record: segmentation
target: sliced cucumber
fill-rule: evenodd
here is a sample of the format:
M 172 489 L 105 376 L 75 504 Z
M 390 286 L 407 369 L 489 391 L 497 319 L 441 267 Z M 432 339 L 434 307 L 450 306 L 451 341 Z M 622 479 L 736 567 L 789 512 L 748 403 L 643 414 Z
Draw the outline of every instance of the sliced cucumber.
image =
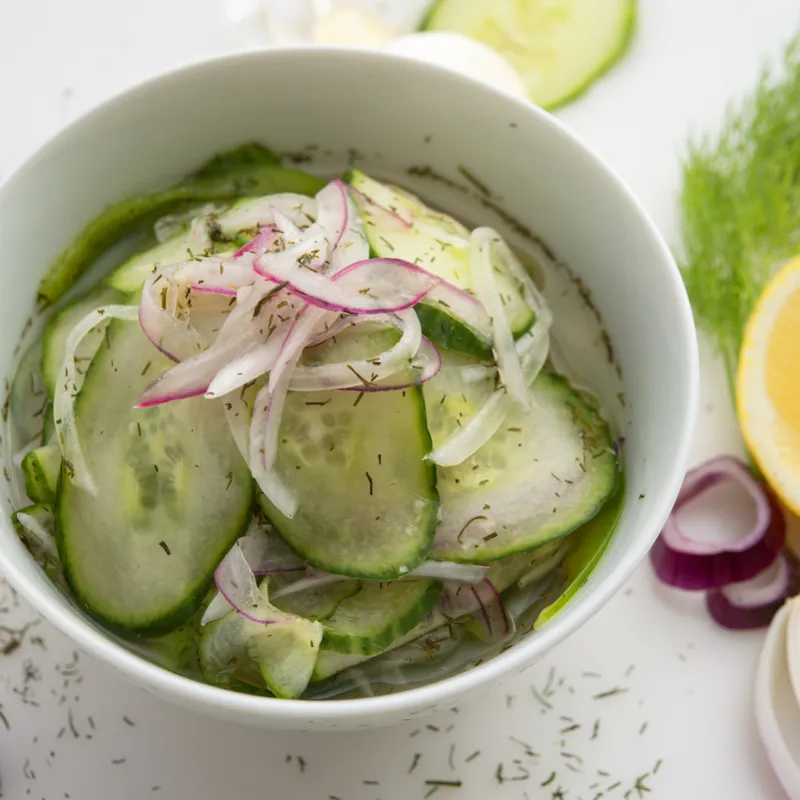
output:
M 56 303 L 94 261 L 110 246 L 132 232 L 140 230 L 163 215 L 182 211 L 203 202 L 231 200 L 238 197 L 288 192 L 313 195 L 326 184 L 323 180 L 296 170 L 288 169 L 275 165 L 271 154 L 268 160 L 253 160 L 254 150 L 237 149 L 213 158 L 193 176 L 170 188 L 148 194 L 133 196 L 110 206 L 89 222 L 73 241 L 55 260 L 40 283 L 38 291 L 38 301 L 44 306 Z
M 55 421 L 53 407 L 52 403 L 49 402 L 44 412 L 43 426 L 41 438 L 41 444 L 44 445 L 49 444 L 55 441 L 56 433 Z
M 415 196 L 396 187 L 381 183 L 357 170 L 351 170 L 346 178 L 356 190 L 354 201 L 363 219 L 371 250 L 379 257 L 400 258 L 417 264 L 469 292 L 473 291 L 468 253 L 470 233 L 463 225 L 447 215 L 430 209 Z M 490 325 L 484 330 L 477 330 L 455 317 L 439 302 L 425 300 L 417 309 L 425 334 L 440 346 L 480 358 L 492 358 L 492 334 Z M 495 267 L 499 290 L 504 300 L 506 313 L 514 336 L 518 338 L 530 329 L 535 320 L 535 314 L 522 298 L 521 285 L 499 264 Z M 410 228 L 399 224 L 391 215 L 398 211 L 412 220 Z M 376 212 L 374 204 L 393 213 Z
M 507 58 L 520 73 L 531 101 L 549 109 L 563 105 L 581 94 L 623 56 L 633 36 L 636 17 L 636 0 L 494 0 L 491 4 L 478 0 L 437 0 L 421 26 L 423 30 L 448 30 L 462 33 L 486 44 Z
M 423 458 L 431 449 L 421 393 L 417 388 L 361 394 L 347 391 L 289 393 L 282 418 L 277 466 L 278 472 L 300 499 L 299 509 L 292 520 L 284 516 L 262 495 L 259 500 L 278 534 L 310 564 L 325 571 L 355 577 L 389 580 L 403 576 L 427 557 L 435 530 L 438 504 L 435 469 Z
M 185 234 L 180 234 L 140 253 L 136 253 L 112 272 L 106 280 L 109 287 L 125 295 L 129 295 L 140 292 L 145 281 L 161 266 L 185 261 L 190 257 Z
M 324 622 L 323 648 L 342 653 L 370 655 L 382 651 L 419 624 L 435 605 L 442 588 L 438 581 L 427 579 L 410 579 L 383 583 L 364 583 L 359 591 L 351 597 L 340 602 L 333 614 Z
M 34 504 L 18 510 L 11 516 L 12 522 L 19 537 L 34 559 L 44 570 L 48 577 L 56 583 L 62 589 L 67 590 L 60 565 L 54 538 L 55 523 L 51 506 L 39 504 Z
M 142 410 L 132 408 L 151 377 L 171 364 L 148 343 L 138 324 L 118 321 L 110 323 L 107 336 L 91 364 L 76 404 L 76 425 L 88 464 L 98 488 L 97 496 L 78 488 L 63 473 L 57 499 L 57 539 L 66 574 L 76 596 L 91 612 L 116 628 L 138 631 L 166 631 L 187 619 L 201 602 L 220 559 L 249 523 L 253 490 L 251 476 L 234 443 L 219 402 L 198 398 Z
M 323 634 L 322 627 L 319 623 L 295 616 L 291 619 L 270 626 L 247 641 L 247 652 L 256 664 L 267 688 L 278 698 L 293 699 L 302 695 L 309 683 L 318 655 Z
M 201 669 L 205 680 L 223 686 L 233 686 L 239 681 L 258 687 L 262 681 L 276 697 L 293 698 L 300 696 L 309 682 L 319 651 L 323 630 L 320 622 L 310 621 L 275 609 L 274 619 L 268 624 L 253 622 L 235 611 L 203 627 L 198 651 Z M 261 590 L 265 604 L 269 606 L 265 584 L 262 583 Z
M 13 446 L 14 450 L 19 449 L 41 435 L 43 428 L 43 419 L 47 404 L 47 396 L 40 370 L 42 347 L 42 339 L 38 338 L 28 346 L 18 363 L 7 399 L 8 404 L 4 411 L 4 417 L 8 418 L 10 429 L 14 433 Z
M 360 591 L 361 585 L 359 581 L 342 580 L 335 582 L 274 598 L 271 603 L 281 610 L 305 618 L 319 621 L 328 619 L 336 610 L 340 603 Z
M 609 429 L 588 396 L 573 389 L 564 377 L 542 372 L 529 390 L 530 410 L 514 410 L 490 441 L 459 466 L 438 469 L 438 486 L 442 500 L 440 524 L 432 554 L 434 558 L 466 562 L 484 562 L 533 548 L 569 533 L 595 515 L 617 485 L 619 468 Z
M 27 495 L 34 503 L 52 504 L 55 499 L 62 459 L 60 447 L 56 444 L 47 444 L 28 452 L 22 461 L 21 466 Z
M 94 309 L 106 304 L 119 303 L 124 302 L 124 297 L 112 288 L 101 286 L 89 292 L 61 310 L 52 319 L 45 330 L 43 338 L 42 361 L 42 375 L 51 400 L 62 368 L 66 341 L 71 330 L 84 316 Z M 83 339 L 76 356 L 87 368 L 104 335 L 104 327 L 98 327 Z

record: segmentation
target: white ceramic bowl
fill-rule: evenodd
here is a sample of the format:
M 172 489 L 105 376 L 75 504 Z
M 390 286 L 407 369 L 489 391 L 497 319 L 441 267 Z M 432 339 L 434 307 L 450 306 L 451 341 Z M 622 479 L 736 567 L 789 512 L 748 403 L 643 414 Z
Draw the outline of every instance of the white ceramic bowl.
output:
M 181 177 L 213 153 L 248 140 L 260 140 L 282 150 L 297 151 L 310 144 L 319 145 L 317 169 L 336 171 L 357 153 L 365 167 L 429 194 L 439 185 L 405 173 L 411 165 L 428 165 L 456 179 L 462 164 L 487 182 L 505 209 L 534 230 L 585 283 L 605 321 L 623 371 L 629 418 L 626 430 L 627 492 L 624 514 L 608 551 L 577 597 L 544 628 L 501 655 L 466 673 L 420 688 L 388 696 L 357 700 L 306 702 L 260 698 L 218 689 L 167 672 L 120 646 L 57 591 L 37 567 L 12 530 L 6 501 L 0 523 L 0 569 L 27 600 L 82 648 L 138 684 L 179 705 L 228 719 L 267 727 L 309 729 L 352 728 L 391 723 L 449 706 L 528 667 L 597 612 L 643 559 L 667 516 L 684 475 L 695 413 L 698 373 L 694 327 L 681 279 L 666 246 L 636 199 L 611 170 L 558 121 L 538 108 L 447 71 L 390 54 L 323 49 L 269 50 L 230 56 L 175 71 L 118 96 L 71 125 L 40 150 L 0 190 L 0 249 L 4 281 L 0 302 L 0 373 L 12 373 L 14 345 L 32 308 L 37 282 L 48 264 L 88 219 L 112 201 Z M 475 222 L 489 214 L 473 203 Z

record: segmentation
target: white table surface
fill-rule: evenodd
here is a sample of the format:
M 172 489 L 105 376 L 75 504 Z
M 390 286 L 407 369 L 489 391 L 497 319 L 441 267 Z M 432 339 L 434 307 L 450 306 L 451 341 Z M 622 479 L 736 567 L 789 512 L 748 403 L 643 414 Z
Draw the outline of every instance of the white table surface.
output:
M 81 655 L 73 666 L 73 646 L 0 583 L 0 626 L 32 625 L 21 648 L 0 658 L 0 794 L 12 800 L 187 798 L 388 800 L 425 797 L 427 780 L 463 781 L 463 788 L 439 788 L 436 798 L 516 798 L 582 800 L 647 797 L 653 800 L 777 800 L 783 796 L 767 766 L 754 730 L 752 678 L 763 633 L 727 633 L 708 621 L 699 599 L 660 588 L 645 563 L 621 593 L 594 619 L 535 668 L 484 699 L 428 721 L 365 733 L 317 735 L 261 732 L 208 720 L 167 706 Z M 636 191 L 671 244 L 678 244 L 676 192 L 679 184 L 679 156 L 688 133 L 716 125 L 729 99 L 753 86 L 761 62 L 799 26 L 797 0 L 642 0 L 639 33 L 627 60 L 589 94 L 558 115 L 603 154 Z M 114 0 L 0 0 L 0 177 L 4 177 L 45 139 L 86 109 L 124 87 L 179 63 L 249 45 L 254 38 L 230 23 L 230 0 Z M 702 406 L 694 460 L 742 447 L 719 368 L 704 345 Z M 556 690 L 547 709 L 535 699 L 530 685 L 542 690 L 549 681 Z M 618 687 L 625 691 L 599 700 L 594 696 Z M 495 776 L 501 762 L 505 782 Z M 408 773 L 417 752 L 418 766 Z

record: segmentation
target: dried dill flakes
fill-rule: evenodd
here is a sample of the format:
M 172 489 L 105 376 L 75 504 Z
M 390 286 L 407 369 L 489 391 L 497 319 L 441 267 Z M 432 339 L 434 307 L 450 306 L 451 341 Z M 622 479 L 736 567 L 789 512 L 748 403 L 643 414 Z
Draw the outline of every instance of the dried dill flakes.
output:
M 425 785 L 428 786 L 443 787 L 460 788 L 464 783 L 460 780 L 438 780 L 433 779 L 425 781 Z
M 158 544 L 164 551 L 168 556 L 171 555 L 171 551 L 169 547 L 165 541 L 161 540 Z
M 626 688 L 615 687 L 607 691 L 594 695 L 593 699 L 597 700 L 599 699 L 603 699 L 623 694 L 628 692 L 628 689 Z
M 469 763 L 475 759 L 480 756 L 481 752 L 480 750 L 477 750 L 472 753 L 465 759 L 465 763 Z
M 420 753 L 415 753 L 410 767 L 409 766 L 408 774 L 411 774 L 417 767 L 422 756 Z

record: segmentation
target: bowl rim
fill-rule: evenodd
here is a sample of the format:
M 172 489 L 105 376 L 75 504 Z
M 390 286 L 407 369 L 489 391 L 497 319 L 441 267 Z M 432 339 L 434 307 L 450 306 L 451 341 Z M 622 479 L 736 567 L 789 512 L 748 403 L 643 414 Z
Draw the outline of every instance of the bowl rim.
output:
M 191 73 L 248 60 L 278 60 L 299 51 L 313 59 L 347 58 L 398 63 L 426 72 L 445 74 L 452 82 L 468 84 L 473 90 L 501 96 L 517 113 L 529 115 L 583 152 L 618 190 L 621 203 L 627 204 L 653 243 L 671 283 L 669 301 L 674 308 L 684 362 L 683 424 L 676 434 L 677 445 L 668 474 L 663 478 L 659 501 L 650 515 L 653 535 L 640 538 L 622 553 L 609 577 L 592 591 L 591 602 L 575 603 L 572 613 L 561 618 L 560 625 L 552 623 L 482 664 L 436 682 L 390 694 L 358 699 L 293 701 L 234 692 L 173 673 L 124 647 L 73 610 L 55 603 L 29 579 L 8 569 L 2 574 L 42 616 L 95 657 L 134 681 L 187 704 L 237 714 L 243 723 L 264 720 L 346 722 L 351 719 L 410 713 L 423 707 L 454 705 L 461 696 L 530 665 L 581 627 L 613 597 L 645 557 L 670 512 L 684 476 L 695 429 L 699 391 L 699 359 L 693 315 L 677 265 L 659 230 L 631 189 L 605 159 L 560 120 L 529 101 L 445 67 L 393 52 L 334 46 L 300 45 L 251 49 L 193 60 L 135 83 L 103 99 L 48 138 L 23 160 L 4 181 L 0 182 L 0 197 L 25 178 L 28 169 L 66 138 L 80 134 L 82 128 L 122 104 L 131 103 L 160 83 L 178 80 Z

